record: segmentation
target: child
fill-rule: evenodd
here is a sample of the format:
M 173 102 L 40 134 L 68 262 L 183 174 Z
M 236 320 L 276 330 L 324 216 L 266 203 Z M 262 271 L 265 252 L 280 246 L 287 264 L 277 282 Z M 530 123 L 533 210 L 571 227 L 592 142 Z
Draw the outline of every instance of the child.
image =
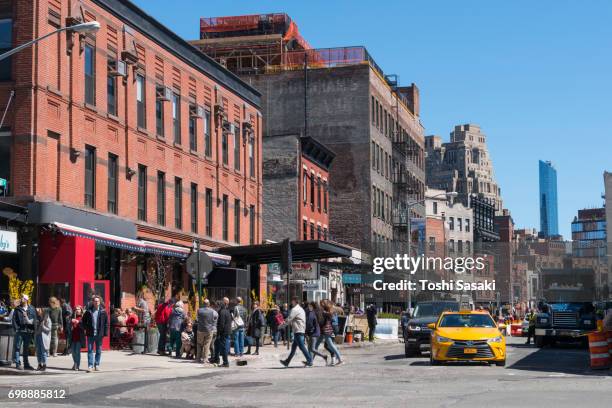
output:
M 193 329 L 192 322 L 187 322 L 185 329 L 181 334 L 181 344 L 182 344 L 180 352 L 179 357 L 184 353 L 186 353 L 186 359 L 194 359 L 194 334 Z

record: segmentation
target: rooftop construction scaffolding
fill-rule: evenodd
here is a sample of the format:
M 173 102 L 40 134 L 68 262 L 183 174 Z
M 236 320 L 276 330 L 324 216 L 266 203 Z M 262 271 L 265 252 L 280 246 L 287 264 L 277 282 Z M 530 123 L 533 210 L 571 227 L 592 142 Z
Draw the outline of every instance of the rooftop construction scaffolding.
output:
M 403 103 L 407 105 L 406 97 L 397 83 L 397 76 L 393 75 L 386 76 L 382 70 L 363 46 L 324 48 L 315 49 L 302 37 L 295 22 L 286 13 L 272 13 L 248 15 L 200 18 L 200 39 L 191 43 L 233 72 L 239 75 L 263 74 L 291 70 L 329 68 L 360 64 L 368 64 L 394 92 Z

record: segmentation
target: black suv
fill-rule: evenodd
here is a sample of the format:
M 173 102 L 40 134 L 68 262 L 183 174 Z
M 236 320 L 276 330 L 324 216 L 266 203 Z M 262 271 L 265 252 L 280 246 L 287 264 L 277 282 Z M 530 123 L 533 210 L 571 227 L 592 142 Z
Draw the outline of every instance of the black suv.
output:
M 451 301 L 431 301 L 427 302 L 418 302 L 413 314 L 404 329 L 403 335 L 405 342 L 405 357 L 411 357 L 417 355 L 424 349 L 429 350 L 431 330 L 426 325 L 437 322 L 441 313 L 445 311 L 459 311 L 460 307 L 459 302 Z

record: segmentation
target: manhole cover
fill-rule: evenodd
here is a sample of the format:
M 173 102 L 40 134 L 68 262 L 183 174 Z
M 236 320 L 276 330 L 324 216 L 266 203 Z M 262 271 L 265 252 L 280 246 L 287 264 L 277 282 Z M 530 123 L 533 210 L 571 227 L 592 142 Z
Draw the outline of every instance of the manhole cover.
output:
M 237 382 L 239 383 L 234 383 L 220 384 L 216 386 L 219 388 L 248 388 L 261 387 L 268 386 L 272 385 L 272 383 L 266 382 Z

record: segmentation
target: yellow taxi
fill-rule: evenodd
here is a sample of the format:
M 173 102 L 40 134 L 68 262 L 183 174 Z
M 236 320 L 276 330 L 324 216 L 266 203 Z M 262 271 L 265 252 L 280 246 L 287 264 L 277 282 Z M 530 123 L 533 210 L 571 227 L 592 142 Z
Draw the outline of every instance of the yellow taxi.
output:
M 436 365 L 442 362 L 457 361 L 477 361 L 493 363 L 499 366 L 504 366 L 506 361 L 506 341 L 500 330 L 506 329 L 504 324 L 497 325 L 489 313 L 482 311 L 461 311 L 457 312 L 446 312 L 442 313 L 436 323 L 432 323 L 427 326 L 432 330 L 430 359 L 431 365 Z

